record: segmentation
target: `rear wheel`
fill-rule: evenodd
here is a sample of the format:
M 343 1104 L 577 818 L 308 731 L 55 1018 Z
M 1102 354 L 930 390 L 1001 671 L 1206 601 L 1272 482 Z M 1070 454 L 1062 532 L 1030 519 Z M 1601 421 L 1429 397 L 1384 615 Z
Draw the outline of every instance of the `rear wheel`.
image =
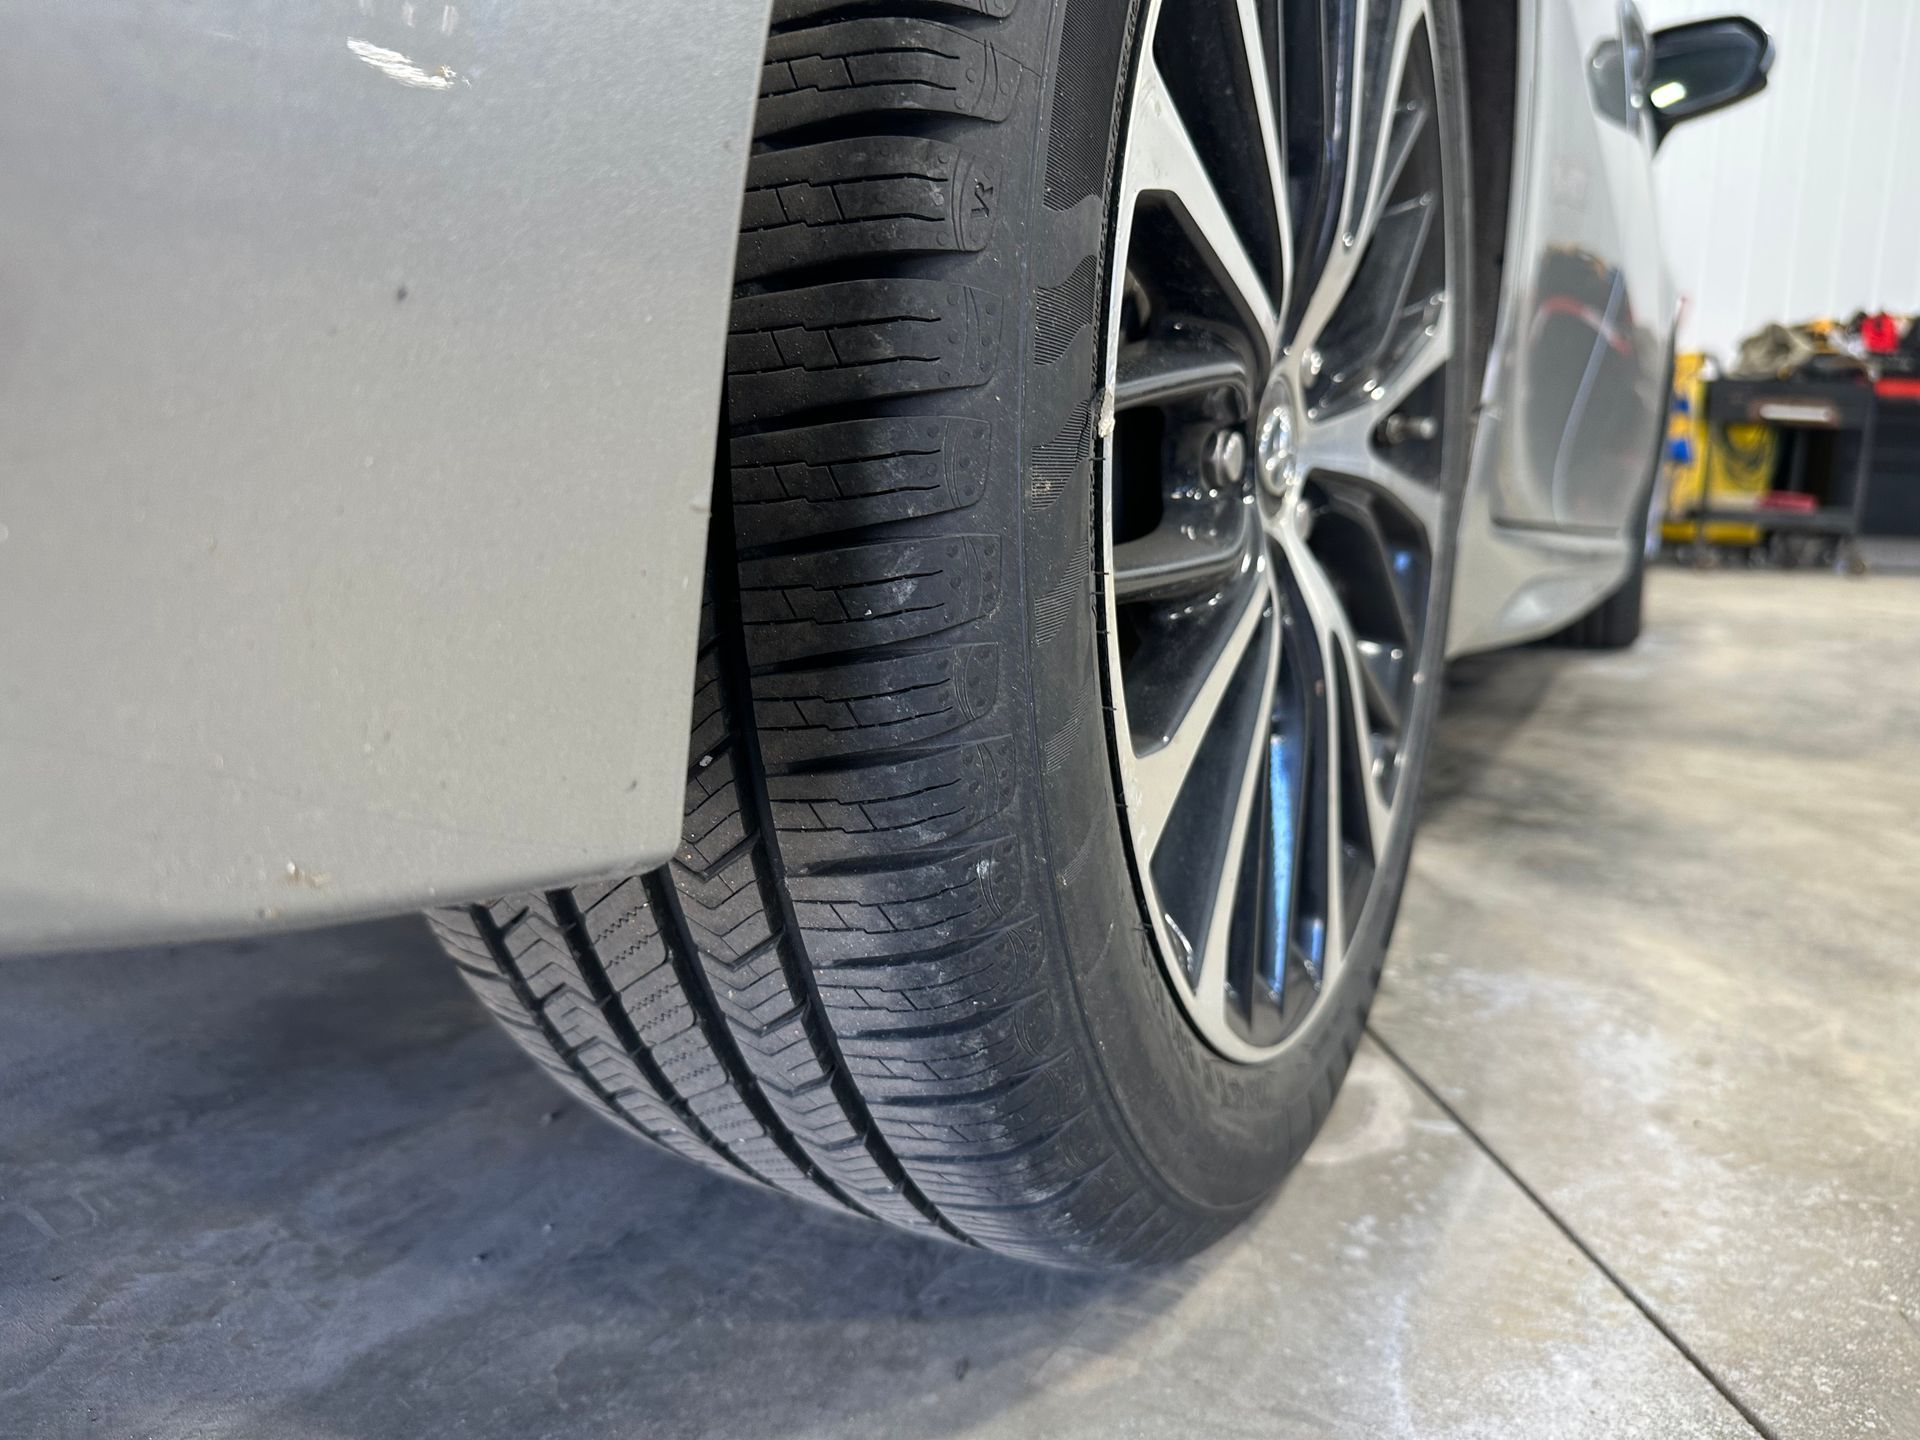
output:
M 483 1000 L 561 1081 L 619 1123 L 714 1168 L 929 1234 L 1031 1258 L 1106 1265 L 1170 1258 L 1209 1243 L 1259 1202 L 1312 1138 L 1357 1043 L 1403 880 L 1437 684 L 1469 399 L 1466 174 L 1458 31 L 1451 0 L 1277 7 L 1246 0 L 917 0 L 909 16 L 819 0 L 776 0 L 749 178 L 728 359 L 728 454 L 714 526 L 682 849 L 662 871 L 438 913 L 435 924 Z
M 1629 648 L 1638 640 L 1642 628 L 1645 580 L 1647 567 L 1646 542 L 1647 515 L 1643 505 L 1640 521 L 1628 537 L 1633 549 L 1628 573 L 1619 586 L 1591 611 L 1552 636 L 1551 643 L 1568 648 L 1598 650 L 1615 650 Z
M 1555 635 L 1554 643 L 1568 648 L 1606 650 L 1629 648 L 1636 642 L 1641 631 L 1646 563 L 1644 553 L 1634 556 L 1627 579 L 1596 608 Z

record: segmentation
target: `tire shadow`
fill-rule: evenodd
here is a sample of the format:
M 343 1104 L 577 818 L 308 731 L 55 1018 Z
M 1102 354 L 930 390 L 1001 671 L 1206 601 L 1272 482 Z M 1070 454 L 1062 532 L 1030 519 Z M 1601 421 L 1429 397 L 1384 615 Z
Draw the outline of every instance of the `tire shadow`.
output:
M 855 1222 L 694 1168 L 592 1118 L 543 1077 L 481 1012 L 417 922 L 396 922 L 253 943 L 22 961 L 0 968 L 0 1007 L 24 1038 L 0 1052 L 0 1090 L 36 1097 L 0 1114 L 0 1150 L 12 1157 L 0 1222 L 0 1313 L 10 1318 L 0 1369 L 19 1433 L 341 1435 L 951 1435 L 1018 1401 L 1088 1315 L 1120 1336 L 1179 1300 L 1181 1282 L 1169 1276 L 1099 1277 L 1033 1267 Z
M 1466 656 L 1449 664 L 1428 769 L 1420 792 L 1421 818 L 1426 822 L 1444 815 L 1472 788 L 1475 777 L 1505 752 L 1516 735 L 1529 724 L 1555 686 L 1563 669 L 1580 656 L 1542 645 Z

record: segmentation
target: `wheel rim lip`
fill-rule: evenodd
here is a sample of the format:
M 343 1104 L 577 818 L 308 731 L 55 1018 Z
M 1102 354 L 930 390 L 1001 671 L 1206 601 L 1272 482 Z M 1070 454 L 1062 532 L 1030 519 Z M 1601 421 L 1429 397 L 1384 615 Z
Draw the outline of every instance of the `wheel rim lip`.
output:
M 1126 202 L 1115 210 L 1111 274 L 1103 323 L 1101 412 L 1098 426 L 1100 562 L 1096 578 L 1104 620 L 1102 682 L 1107 698 L 1108 736 L 1119 780 L 1122 828 L 1132 878 L 1161 964 L 1178 999 L 1204 1040 L 1229 1060 L 1255 1065 L 1275 1061 L 1317 1030 L 1314 1017 L 1330 1007 L 1329 997 L 1351 965 L 1317 985 L 1308 1007 L 1275 1043 L 1255 1044 L 1236 1031 L 1229 1021 L 1209 1026 L 1196 1008 L 1193 991 L 1177 974 L 1172 918 L 1160 902 L 1152 868 L 1153 850 L 1142 845 L 1133 814 L 1140 787 L 1140 758 L 1130 726 L 1119 643 L 1119 602 L 1114 582 L 1114 398 L 1131 235 L 1120 232 L 1137 221 L 1139 197 L 1150 188 L 1131 186 L 1132 136 L 1123 130 L 1118 192 Z M 1307 439 L 1307 369 L 1298 350 L 1280 343 L 1303 317 L 1293 314 L 1291 293 L 1278 307 L 1282 333 L 1274 342 L 1259 404 L 1244 422 L 1254 475 L 1252 489 L 1261 518 L 1250 539 L 1249 564 L 1270 598 L 1276 653 L 1283 623 L 1289 625 L 1286 551 L 1307 544 L 1295 520 L 1300 490 L 1314 471 Z M 1390 855 L 1403 838 L 1410 806 L 1401 805 L 1402 787 L 1395 785 L 1385 801 L 1389 825 L 1373 842 L 1375 862 Z M 1419 672 L 1417 654 L 1408 658 L 1415 667 L 1396 766 L 1412 747 L 1417 698 L 1428 677 Z M 1274 483 L 1266 483 L 1262 441 L 1270 424 L 1290 433 L 1279 446 Z M 1350 943 L 1361 936 L 1374 909 L 1374 888 L 1369 884 L 1358 914 L 1343 926 Z M 1147 16 L 1137 35 L 1142 55 L 1151 53 L 1161 0 L 1148 0 Z M 1431 617 L 1440 536 L 1433 535 L 1423 620 Z M 1447 295 L 1453 291 L 1455 256 L 1443 237 Z M 1339 765 L 1337 736 L 1328 735 L 1325 765 Z M 1133 112 L 1132 85 L 1144 67 L 1137 60 L 1130 74 L 1127 115 Z M 1285 273 L 1288 291 L 1297 282 L 1290 248 Z M 1320 657 L 1319 673 L 1331 677 L 1331 659 Z M 1453 325 L 1450 302 L 1439 324 Z M 1210 924 L 1231 923 L 1230 916 L 1210 916 Z M 1427 26 L 1431 48 L 1431 17 L 1418 5 Z M 1351 294 L 1356 280 L 1350 275 L 1342 294 Z M 1286 960 L 1286 937 L 1280 937 L 1282 965 Z M 1452 363 L 1450 352 L 1433 373 Z

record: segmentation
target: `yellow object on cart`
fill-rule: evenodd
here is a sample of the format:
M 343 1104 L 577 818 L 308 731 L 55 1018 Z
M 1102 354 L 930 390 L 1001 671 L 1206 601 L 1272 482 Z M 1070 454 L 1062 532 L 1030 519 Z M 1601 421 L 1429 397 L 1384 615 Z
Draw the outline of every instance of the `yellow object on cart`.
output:
M 1703 485 L 1707 486 L 1713 510 L 1752 507 L 1770 486 L 1777 442 L 1772 427 L 1764 423 L 1733 423 L 1713 431 L 1704 423 L 1705 357 L 1696 351 L 1676 356 L 1674 388 L 1669 411 L 1667 449 L 1669 484 L 1660 534 L 1665 541 L 1678 544 L 1696 541 L 1699 528 L 1687 515 L 1701 506 Z M 1758 545 L 1762 534 L 1758 526 L 1716 520 L 1705 527 L 1705 543 L 1735 547 Z

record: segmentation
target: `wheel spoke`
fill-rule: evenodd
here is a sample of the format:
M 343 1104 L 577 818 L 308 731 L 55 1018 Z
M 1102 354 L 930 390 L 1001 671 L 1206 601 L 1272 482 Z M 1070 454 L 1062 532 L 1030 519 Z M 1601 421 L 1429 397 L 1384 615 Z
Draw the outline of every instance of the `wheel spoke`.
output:
M 1192 237 L 1216 271 L 1219 283 L 1270 356 L 1276 350 L 1279 316 L 1255 264 L 1245 248 L 1149 54 L 1142 59 L 1136 82 L 1128 128 L 1129 146 L 1126 184 L 1129 200 L 1145 195 L 1164 195 L 1177 206 Z M 1122 222 L 1131 215 L 1131 204 L 1123 207 Z
M 1305 416 L 1299 446 L 1305 470 L 1327 472 L 1357 480 L 1392 500 L 1417 523 L 1430 540 L 1439 535 L 1443 501 L 1442 490 L 1401 466 L 1379 442 L 1378 433 L 1391 416 L 1395 416 L 1416 390 L 1451 359 L 1451 330 L 1443 312 L 1439 321 L 1417 341 L 1413 349 L 1376 389 L 1365 393 L 1362 403 L 1327 417 Z M 1408 417 L 1405 423 L 1416 427 L 1430 417 Z
M 1269 581 L 1263 569 L 1254 582 L 1231 591 L 1240 607 L 1219 626 L 1214 647 L 1200 672 L 1193 676 L 1190 645 L 1170 644 L 1164 651 L 1186 652 L 1137 657 L 1128 680 L 1128 706 L 1135 754 L 1127 796 L 1131 822 L 1143 859 L 1151 862 L 1203 744 L 1219 716 L 1242 661 L 1261 630 L 1263 618 L 1271 608 Z M 1178 662 L 1189 668 L 1188 678 L 1169 673 Z
M 1418 267 L 1438 211 L 1426 196 L 1415 196 L 1384 210 L 1346 296 L 1314 344 L 1323 356 L 1337 357 L 1337 362 L 1321 382 L 1326 396 L 1337 404 L 1376 384 L 1382 372 L 1391 366 L 1393 341 L 1411 326 L 1425 326 L 1443 298 L 1415 292 Z
M 1356 643 L 1363 691 L 1369 709 L 1381 718 L 1397 733 L 1403 725 L 1405 719 L 1399 697 L 1399 670 L 1407 661 L 1409 650 L 1377 641 L 1365 640 Z
M 1231 342 L 1211 330 L 1198 326 L 1181 326 L 1166 333 L 1123 345 L 1117 355 L 1114 400 L 1115 412 L 1198 397 L 1220 390 L 1232 390 L 1240 396 L 1242 405 L 1251 405 L 1254 387 L 1248 358 Z
M 1144 537 L 1114 546 L 1113 585 L 1116 600 L 1126 603 L 1163 596 L 1216 592 L 1226 588 L 1245 566 L 1258 520 L 1251 507 L 1242 505 L 1235 513 L 1238 524 L 1212 533 L 1170 517 Z
M 1271 740 L 1270 724 L 1280 661 L 1280 636 L 1278 623 L 1265 625 L 1259 633 L 1266 641 L 1254 715 L 1256 723 L 1248 727 L 1244 740 L 1244 759 L 1238 787 L 1230 795 L 1228 844 L 1214 888 L 1195 984 L 1195 996 L 1203 1023 L 1224 1024 L 1227 993 L 1227 976 L 1234 917 L 1240 901 L 1242 886 L 1251 878 L 1256 894 L 1261 887 L 1257 871 L 1250 877 L 1245 863 L 1248 840 L 1259 820 Z M 1263 605 L 1269 615 L 1277 616 L 1277 608 L 1269 601 Z
M 1344 165 L 1345 174 L 1335 234 L 1319 274 L 1314 277 L 1292 344 L 1302 353 L 1315 346 L 1348 295 L 1381 220 L 1387 200 L 1431 117 L 1423 106 L 1400 107 L 1395 104 L 1413 37 L 1425 10 L 1418 0 L 1360 0 L 1361 13 L 1354 28 L 1351 86 L 1346 102 L 1351 108 Z
M 1266 52 L 1258 21 L 1256 0 L 1233 0 L 1240 33 L 1242 56 L 1248 72 L 1248 83 L 1253 98 L 1260 150 L 1266 164 L 1268 188 L 1274 205 L 1274 219 L 1282 249 L 1282 293 L 1276 297 L 1279 313 L 1285 315 L 1290 304 L 1293 269 L 1293 242 L 1285 176 L 1287 167 L 1279 131 L 1280 99 L 1274 93 Z
M 1369 842 L 1376 847 L 1387 834 L 1389 806 L 1374 765 L 1361 649 L 1339 593 L 1311 548 L 1289 527 L 1282 527 L 1281 548 L 1303 605 L 1316 649 L 1322 660 L 1325 682 L 1326 752 L 1325 779 L 1331 790 L 1330 841 L 1340 860 L 1346 840 L 1356 832 L 1355 819 L 1362 821 Z M 1342 777 L 1341 746 L 1351 744 L 1358 761 L 1358 797 L 1349 794 Z M 1343 916 L 1331 914 L 1328 927 L 1337 937 L 1345 934 Z M 1344 866 L 1335 864 L 1330 891 L 1338 898 L 1344 888 L 1337 882 Z M 1363 815 L 1345 815 L 1342 807 L 1359 799 Z
M 1368 865 L 1376 862 L 1390 823 L 1390 806 L 1382 787 L 1382 776 L 1373 745 L 1363 684 L 1360 651 L 1350 630 L 1336 630 L 1341 661 L 1338 671 L 1345 676 L 1345 685 L 1332 687 L 1340 690 L 1330 736 L 1337 736 L 1340 744 L 1352 746 L 1352 762 L 1357 772 L 1350 785 L 1343 775 L 1343 764 L 1330 765 L 1335 777 L 1335 793 L 1342 807 L 1353 804 L 1356 790 L 1363 809 L 1364 836 L 1359 836 L 1343 812 L 1337 819 L 1335 844 L 1343 847 L 1350 839 L 1362 848 Z M 1347 917 L 1343 917 L 1340 934 L 1348 933 Z
M 1262 946 L 1249 958 L 1248 975 L 1239 987 L 1247 1004 L 1249 1025 L 1277 1029 L 1282 1017 L 1290 959 L 1296 951 L 1302 895 L 1309 882 L 1302 862 L 1310 812 L 1308 788 L 1312 771 L 1308 759 L 1313 741 L 1305 728 L 1306 705 L 1297 695 L 1278 720 L 1269 742 L 1267 775 L 1269 812 L 1265 847 L 1267 903 Z M 1318 972 L 1311 963 L 1305 967 L 1318 985 Z
M 1351 151 L 1341 216 L 1340 241 L 1343 248 L 1361 249 L 1395 176 L 1388 161 L 1395 144 L 1395 106 L 1413 37 L 1425 10 L 1419 0 L 1364 0 L 1364 15 L 1355 35 L 1359 52 L 1355 66 L 1355 122 L 1351 129 Z

